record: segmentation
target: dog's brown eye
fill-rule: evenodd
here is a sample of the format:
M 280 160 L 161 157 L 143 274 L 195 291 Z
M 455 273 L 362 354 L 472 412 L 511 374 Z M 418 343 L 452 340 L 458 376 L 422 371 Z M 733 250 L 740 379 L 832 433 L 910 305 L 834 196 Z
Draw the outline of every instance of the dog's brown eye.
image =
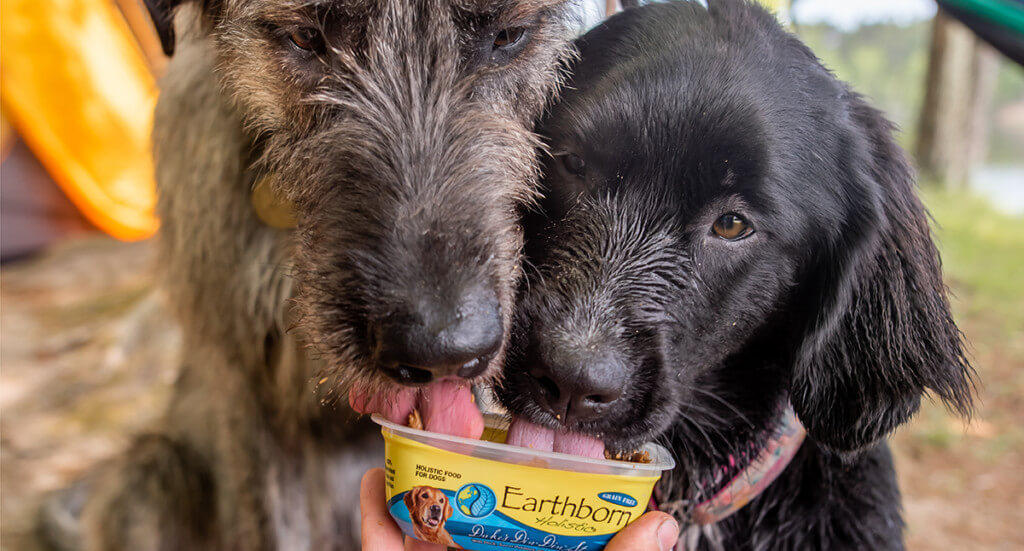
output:
M 714 233 L 723 238 L 729 240 L 737 240 L 746 237 L 752 233 L 752 229 L 747 221 L 736 213 L 727 213 L 718 218 L 713 225 L 713 229 Z
M 572 153 L 564 154 L 562 159 L 565 169 L 572 174 L 581 177 L 583 176 L 586 168 L 584 160 L 579 156 Z
M 304 27 L 295 30 L 290 33 L 289 38 L 292 44 L 299 49 L 310 52 L 320 50 L 323 44 L 320 32 L 316 29 L 308 27 Z
M 521 27 L 514 27 L 501 30 L 495 37 L 493 45 L 495 49 L 507 48 L 516 45 L 522 38 L 525 34 L 525 28 Z

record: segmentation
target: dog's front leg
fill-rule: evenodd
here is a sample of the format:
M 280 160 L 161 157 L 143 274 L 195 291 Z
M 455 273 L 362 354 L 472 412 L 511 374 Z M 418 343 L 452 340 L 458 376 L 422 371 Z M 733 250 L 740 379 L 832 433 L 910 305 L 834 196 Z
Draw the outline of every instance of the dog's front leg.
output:
M 178 549 L 203 550 L 215 549 L 211 476 L 207 465 L 192 448 L 165 435 L 152 434 L 138 438 L 125 453 L 99 468 L 92 481 L 82 518 L 83 549 L 87 551 L 128 550 L 167 551 Z

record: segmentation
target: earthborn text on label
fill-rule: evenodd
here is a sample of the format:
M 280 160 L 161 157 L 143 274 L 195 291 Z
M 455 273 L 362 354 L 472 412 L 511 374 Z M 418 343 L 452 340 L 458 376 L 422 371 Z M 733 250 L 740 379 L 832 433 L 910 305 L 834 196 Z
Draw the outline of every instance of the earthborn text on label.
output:
M 525 511 L 551 515 L 543 518 L 538 517 L 537 522 L 543 526 L 557 526 L 588 533 L 598 532 L 598 525 L 603 523 L 612 524 L 619 530 L 632 520 L 632 513 L 626 508 L 596 505 L 587 502 L 586 497 L 575 499 L 570 496 L 556 496 L 552 499 L 546 499 L 525 495 L 520 487 L 505 486 L 501 503 L 504 509 Z M 581 520 L 584 522 L 570 522 L 575 520 Z
M 540 468 L 544 465 L 519 465 L 479 459 L 466 463 L 465 456 L 434 448 L 394 434 L 386 436 L 386 479 L 389 511 L 404 531 L 420 539 L 468 549 L 509 549 L 532 550 L 546 549 L 584 551 L 602 548 L 614 534 L 642 515 L 646 507 L 652 484 L 657 477 L 607 475 L 602 477 L 603 487 L 595 487 L 593 474 Z

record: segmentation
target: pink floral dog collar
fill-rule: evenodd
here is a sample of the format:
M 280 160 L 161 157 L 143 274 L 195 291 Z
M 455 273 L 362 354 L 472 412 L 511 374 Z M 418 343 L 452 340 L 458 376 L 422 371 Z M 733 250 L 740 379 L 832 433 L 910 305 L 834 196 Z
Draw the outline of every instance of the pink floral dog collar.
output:
M 706 531 L 701 527 L 707 527 L 728 517 L 743 507 L 765 490 L 786 468 L 799 449 L 806 435 L 806 430 L 797 417 L 791 404 L 787 404 L 766 443 L 751 462 L 710 498 L 694 505 L 687 513 L 688 520 L 692 525 L 694 536 Z M 650 508 L 654 510 L 674 511 L 679 509 L 679 503 L 668 504 L 660 501 L 660 493 L 656 488 Z M 730 454 L 729 460 L 732 465 L 736 461 Z

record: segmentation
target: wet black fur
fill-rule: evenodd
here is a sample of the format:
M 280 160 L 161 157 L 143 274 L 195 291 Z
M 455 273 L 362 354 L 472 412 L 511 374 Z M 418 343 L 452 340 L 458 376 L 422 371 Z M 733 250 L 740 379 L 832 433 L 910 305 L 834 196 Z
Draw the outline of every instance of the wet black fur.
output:
M 786 472 L 759 498 L 717 527 L 726 549 L 901 549 L 900 497 L 885 437 L 918 410 L 922 396 L 929 392 L 961 415 L 971 413 L 971 370 L 950 311 L 925 210 L 915 194 L 914 174 L 885 117 L 822 66 L 812 53 L 762 9 L 742 1 L 712 1 L 709 11 L 691 2 L 648 5 L 613 17 L 578 41 L 581 56 L 568 89 L 540 126 L 551 148 L 546 163 L 544 211 L 526 216 L 528 279 L 523 289 L 501 396 L 510 409 L 551 427 L 564 423 L 537 404 L 540 387 L 529 372 L 537 366 L 601 369 L 608 361 L 626 366 L 623 397 L 607 405 L 595 421 L 567 421 L 570 428 L 603 436 L 610 448 L 627 449 L 650 439 L 663 441 L 675 451 L 680 467 L 660 484 L 666 499 L 702 499 L 699 482 L 714 485 L 711 472 L 748 448 L 759 447 L 780 405 L 789 399 L 808 430 L 808 440 Z M 735 242 L 712 233 L 713 222 L 725 213 L 738 213 L 750 221 L 755 233 Z M 571 173 L 564 160 L 572 152 L 586 163 L 582 177 Z

